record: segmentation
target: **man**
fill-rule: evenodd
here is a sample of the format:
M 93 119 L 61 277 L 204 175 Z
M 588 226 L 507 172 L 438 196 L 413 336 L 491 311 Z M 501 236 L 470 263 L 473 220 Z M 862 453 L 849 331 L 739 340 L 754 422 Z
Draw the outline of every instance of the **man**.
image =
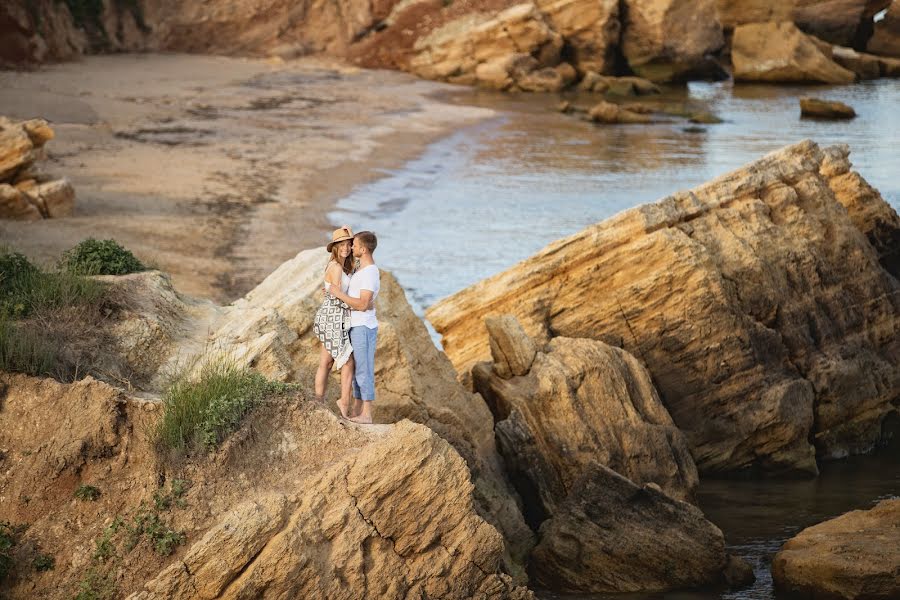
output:
M 374 362 L 378 325 L 374 303 L 380 289 L 380 273 L 374 261 L 373 253 L 377 246 L 377 239 L 374 233 L 367 231 L 357 233 L 353 238 L 352 249 L 353 257 L 359 260 L 359 267 L 351 277 L 348 290 L 346 294 L 332 288 L 330 293 L 351 307 L 350 326 L 350 339 L 355 362 L 355 374 L 353 384 L 353 404 L 350 421 L 362 424 L 372 424 L 372 403 L 375 399 Z

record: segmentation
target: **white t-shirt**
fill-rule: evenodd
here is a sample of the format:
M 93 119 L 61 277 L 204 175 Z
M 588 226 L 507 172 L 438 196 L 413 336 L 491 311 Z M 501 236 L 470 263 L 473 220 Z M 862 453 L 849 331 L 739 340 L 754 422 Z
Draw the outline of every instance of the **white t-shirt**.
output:
M 361 298 L 361 290 L 368 290 L 373 292 L 373 299 L 376 298 L 380 289 L 380 273 L 376 265 L 372 264 L 362 268 L 351 276 L 350 283 L 347 293 L 347 295 L 353 298 Z M 373 329 L 378 327 L 378 323 L 374 306 L 371 310 L 363 311 L 351 310 L 350 321 L 350 327 L 365 326 Z

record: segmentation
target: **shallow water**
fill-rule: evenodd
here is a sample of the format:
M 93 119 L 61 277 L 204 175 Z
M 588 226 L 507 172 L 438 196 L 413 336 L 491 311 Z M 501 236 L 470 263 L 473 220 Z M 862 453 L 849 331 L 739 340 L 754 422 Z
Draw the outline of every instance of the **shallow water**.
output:
M 462 130 L 428 148 L 424 155 L 373 183 L 360 187 L 339 203 L 331 221 L 376 230 L 381 241 L 377 261 L 397 275 L 417 313 L 441 298 L 511 266 L 552 242 L 623 210 L 700 184 L 784 146 L 809 137 L 822 145 L 849 143 L 853 165 L 897 209 L 900 197 L 900 80 L 884 80 L 843 87 L 794 87 L 698 83 L 667 91 L 662 99 L 715 113 L 726 121 L 691 132 L 684 118 L 653 125 L 596 126 L 554 111 L 559 97 L 535 95 L 510 96 L 467 90 L 454 96 L 454 101 L 497 109 L 499 117 Z M 879 499 L 900 494 L 900 449 L 896 444 L 869 456 L 824 464 L 818 479 L 799 481 L 704 481 L 697 497 L 706 515 L 723 530 L 730 551 L 749 560 L 758 578 L 754 586 L 738 591 L 709 591 L 610 597 L 647 600 L 757 600 L 774 598 L 769 561 L 784 541 L 805 527 L 853 509 L 870 507 Z M 800 120 L 798 98 L 805 94 L 851 103 L 860 116 L 848 123 Z M 564 597 L 543 592 L 542 599 Z M 574 97 L 576 103 L 589 104 L 589 99 Z M 566 598 L 610 598 L 598 595 Z
M 597 126 L 555 111 L 557 95 L 522 95 L 514 97 L 488 92 L 468 91 L 454 95 L 454 101 L 497 109 L 498 117 L 465 129 L 429 147 L 424 155 L 372 184 L 362 186 L 339 202 L 331 220 L 377 231 L 382 242 L 378 250 L 379 262 L 393 271 L 403 285 L 417 311 L 454 292 L 505 269 L 552 242 L 628 208 L 701 184 L 784 146 L 810 137 L 821 144 L 848 143 L 855 168 L 894 205 L 900 206 L 900 80 L 881 80 L 843 87 L 734 85 L 730 83 L 693 83 L 688 87 L 668 90 L 660 100 L 712 111 L 726 121 L 716 125 L 691 126 L 684 118 L 671 117 L 668 122 L 650 125 Z M 859 116 L 850 122 L 829 122 L 799 119 L 798 97 L 806 94 L 844 101 L 855 107 Z M 574 99 L 590 106 L 590 98 Z

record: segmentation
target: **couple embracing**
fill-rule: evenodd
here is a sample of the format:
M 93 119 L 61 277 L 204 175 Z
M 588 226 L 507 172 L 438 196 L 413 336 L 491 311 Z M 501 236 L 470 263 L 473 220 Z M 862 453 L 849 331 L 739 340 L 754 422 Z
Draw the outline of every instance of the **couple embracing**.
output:
M 332 241 L 325 247 L 331 256 L 325 270 L 324 279 L 325 297 L 315 316 L 314 331 L 322 344 L 319 364 L 315 379 L 316 401 L 324 403 L 329 372 L 332 366 L 341 373 L 341 395 L 337 403 L 343 417 L 355 423 L 372 424 L 372 403 L 375 398 L 374 363 L 378 324 L 374 304 L 380 288 L 380 274 L 372 256 L 377 244 L 375 233 L 364 231 L 354 235 L 347 225 L 333 232 Z

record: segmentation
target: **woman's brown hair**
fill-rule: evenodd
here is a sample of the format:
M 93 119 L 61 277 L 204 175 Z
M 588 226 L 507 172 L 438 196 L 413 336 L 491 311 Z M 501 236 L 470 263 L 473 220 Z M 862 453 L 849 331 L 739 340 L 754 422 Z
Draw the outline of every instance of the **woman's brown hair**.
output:
M 344 259 L 342 264 L 339 253 L 340 249 L 339 250 L 340 245 L 346 242 L 351 242 L 351 239 L 333 244 L 331 252 L 331 259 L 342 267 L 345 274 L 350 275 L 352 274 L 354 265 L 354 258 L 352 252 Z

